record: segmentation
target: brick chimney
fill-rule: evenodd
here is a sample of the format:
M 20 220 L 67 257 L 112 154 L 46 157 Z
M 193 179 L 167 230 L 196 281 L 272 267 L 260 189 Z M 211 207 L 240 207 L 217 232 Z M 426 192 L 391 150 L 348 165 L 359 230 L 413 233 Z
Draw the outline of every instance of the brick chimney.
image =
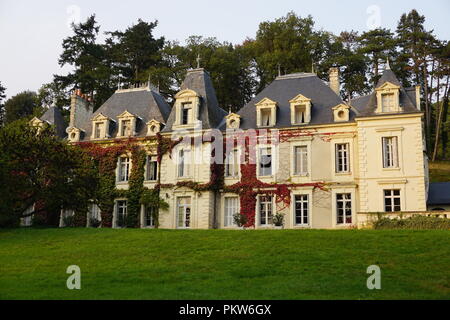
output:
M 339 70 L 337 67 L 333 67 L 329 69 L 329 85 L 332 90 L 339 96 L 340 94 L 340 89 L 339 74 Z
M 81 128 L 82 125 L 91 119 L 93 112 L 93 106 L 91 102 L 92 99 L 88 96 L 82 93 L 80 89 L 75 89 L 71 96 L 70 119 L 69 127 Z

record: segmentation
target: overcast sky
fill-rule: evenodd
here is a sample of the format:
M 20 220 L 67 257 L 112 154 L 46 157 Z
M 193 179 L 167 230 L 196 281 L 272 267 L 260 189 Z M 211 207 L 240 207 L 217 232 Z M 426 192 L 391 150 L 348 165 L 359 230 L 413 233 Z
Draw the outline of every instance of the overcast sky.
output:
M 313 0 L 306 1 L 294 0 L 223 0 L 219 1 L 205 0 L 112 1 L 42 0 L 38 1 L 0 0 L 0 82 L 7 87 L 8 98 L 26 89 L 36 90 L 44 83 L 50 82 L 54 73 L 66 73 L 67 69 L 61 70 L 57 62 L 61 49 L 62 40 L 70 34 L 69 22 L 83 20 L 94 12 L 101 27 L 101 32 L 115 30 L 123 30 L 140 18 L 146 21 L 158 20 L 159 24 L 155 32 L 157 36 L 165 35 L 166 39 L 184 41 L 189 35 L 199 35 L 216 37 L 221 41 L 242 42 L 245 38 L 254 36 L 260 22 L 282 17 L 290 10 L 303 17 L 311 13 L 316 23 L 316 28 L 338 33 L 344 30 L 352 30 L 365 31 L 377 25 L 395 30 L 400 15 L 414 8 L 426 17 L 426 28 L 433 29 L 440 39 L 450 40 L 450 31 L 448 17 L 450 13 L 450 1 L 446 0 L 425 1 L 421 0 L 395 1 L 364 0 L 356 1 L 343 0 L 337 1 Z

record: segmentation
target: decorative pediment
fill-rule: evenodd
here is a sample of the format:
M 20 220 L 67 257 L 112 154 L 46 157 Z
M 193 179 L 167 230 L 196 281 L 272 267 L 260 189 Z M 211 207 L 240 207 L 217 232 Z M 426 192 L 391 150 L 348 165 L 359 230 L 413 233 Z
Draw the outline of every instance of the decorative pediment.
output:
M 349 121 L 349 112 L 350 106 L 345 104 L 342 104 L 342 103 L 332 108 L 335 122 L 340 122 Z
M 154 135 L 159 132 L 160 132 L 161 128 L 161 122 L 155 119 L 152 119 L 146 123 L 147 127 L 147 135 Z
M 29 124 L 32 126 L 42 126 L 44 123 L 45 122 L 40 119 L 36 117 L 35 117 L 29 121 Z
M 306 103 L 311 102 L 311 99 L 304 96 L 305 95 L 299 94 L 297 96 L 290 100 L 288 101 L 292 104 L 301 103 Z
M 184 89 L 180 91 L 175 95 L 175 99 L 185 98 L 194 97 L 199 97 L 199 94 L 196 92 L 190 89 Z
M 399 90 L 400 88 L 401 87 L 390 82 L 385 82 L 384 84 L 374 90 L 378 91 L 382 91 Z
M 291 117 L 291 124 L 295 125 L 308 124 L 311 120 L 311 99 L 306 97 L 303 94 L 299 94 L 293 98 L 289 101 L 290 105 Z
M 118 119 L 127 118 L 136 118 L 137 116 L 131 113 L 127 110 L 124 111 L 124 112 L 117 116 Z
M 266 97 L 254 105 L 257 107 L 270 107 L 278 105 L 276 104 L 278 103 Z
M 93 121 L 105 121 L 110 120 L 110 118 L 106 116 L 101 113 L 99 113 L 93 117 L 92 120 Z
M 238 129 L 240 126 L 240 115 L 239 115 L 235 113 L 230 113 L 225 117 L 226 119 L 226 125 L 227 129 Z

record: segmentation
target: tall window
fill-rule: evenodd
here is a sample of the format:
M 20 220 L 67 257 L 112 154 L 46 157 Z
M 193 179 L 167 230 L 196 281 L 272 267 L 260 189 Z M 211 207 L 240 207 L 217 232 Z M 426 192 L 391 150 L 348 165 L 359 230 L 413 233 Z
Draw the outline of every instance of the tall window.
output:
M 270 126 L 271 124 L 271 114 L 272 112 L 270 108 L 264 108 L 266 109 L 261 109 L 261 126 Z
M 295 109 L 295 123 L 298 124 L 305 123 L 306 121 L 306 106 L 304 105 L 296 105 L 294 111 Z
M 156 181 L 157 179 L 158 167 L 157 156 L 152 156 L 148 155 L 146 165 L 147 163 L 146 170 L 146 180 L 152 181 Z
M 308 173 L 308 162 L 307 158 L 308 158 L 307 150 L 307 146 L 295 146 L 294 149 L 294 174 L 297 175 L 304 175 Z
M 272 149 L 269 147 L 265 148 L 263 148 L 259 149 L 259 175 L 262 176 L 268 176 L 272 175 Z
M 337 216 L 337 224 L 351 224 L 352 222 L 352 205 L 351 194 L 349 193 L 342 193 L 340 194 L 336 194 Z
M 192 103 L 183 103 L 182 105 L 181 120 L 181 124 L 188 124 L 192 122 L 192 115 L 193 111 L 192 107 Z
M 238 177 L 239 173 L 239 167 L 238 150 L 234 149 L 228 153 L 225 159 L 225 176 L 228 177 Z
M 239 212 L 238 201 L 238 197 L 226 197 L 224 201 L 224 226 L 231 226 L 235 225 L 234 220 L 234 215 Z
M 308 195 L 296 195 L 294 196 L 295 204 L 295 224 L 298 225 L 307 225 L 309 224 L 308 215 Z
M 117 212 L 116 219 L 116 226 L 119 227 L 124 227 L 126 226 L 127 208 L 127 201 L 125 200 L 118 200 L 117 203 L 116 214 Z
M 394 99 L 394 94 L 392 93 L 388 94 L 382 94 L 381 99 L 382 97 L 382 111 L 385 112 L 390 112 L 395 111 L 394 108 L 395 108 Z
M 101 135 L 102 123 L 98 122 L 99 123 L 95 123 L 94 128 L 94 138 L 99 139 L 97 138 L 101 138 Z
M 128 157 L 119 157 L 119 170 L 118 175 L 119 173 L 118 180 L 120 182 L 124 182 L 128 181 L 130 169 L 130 158 Z
M 189 197 L 179 197 L 177 200 L 177 227 L 180 228 L 189 228 L 190 226 L 191 214 L 191 198 Z
M 180 151 L 179 149 L 178 169 L 178 177 L 189 177 L 190 175 L 190 150 L 185 149 L 181 149 Z
M 395 189 L 391 190 L 384 190 L 384 198 L 385 212 L 388 212 L 401 211 L 400 190 L 398 189 Z
M 398 167 L 398 160 L 397 141 L 397 137 L 383 137 L 382 139 L 383 153 L 383 167 L 386 168 L 394 168 Z
M 122 129 L 121 136 L 131 136 L 131 120 L 122 120 Z
M 347 143 L 340 143 L 342 144 L 337 144 L 335 145 L 336 159 L 336 172 L 339 173 L 345 173 L 350 171 L 349 160 L 349 144 Z
M 157 207 L 153 206 L 147 206 L 145 207 L 144 216 L 144 227 L 154 227 L 155 225 L 155 218 L 157 211 Z
M 94 219 L 100 221 L 101 219 L 101 213 L 100 209 L 98 205 L 94 203 L 91 203 L 89 206 L 89 217 L 90 219 Z
M 273 221 L 273 203 L 272 201 L 273 197 L 271 196 L 260 196 L 259 199 L 259 206 L 260 224 L 263 225 L 271 225 Z

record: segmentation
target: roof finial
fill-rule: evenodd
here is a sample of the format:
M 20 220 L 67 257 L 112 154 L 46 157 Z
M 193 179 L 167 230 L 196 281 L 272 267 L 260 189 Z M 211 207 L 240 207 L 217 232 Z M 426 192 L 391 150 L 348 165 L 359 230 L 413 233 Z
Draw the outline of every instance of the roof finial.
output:
M 314 73 L 314 61 L 312 61 L 311 66 L 311 72 Z
M 386 60 L 386 64 L 385 68 L 386 70 L 390 70 L 391 69 L 390 66 L 389 62 L 389 58 L 388 56 Z
M 229 107 L 229 110 L 228 114 L 231 114 L 231 107 Z
M 281 66 L 279 62 L 278 65 L 278 76 L 281 76 Z
M 199 52 L 196 59 L 197 63 L 197 69 L 200 68 L 200 63 L 201 57 L 200 59 L 200 55 Z
M 118 85 L 118 90 L 122 89 L 121 88 L 121 85 L 120 78 L 119 76 Z

